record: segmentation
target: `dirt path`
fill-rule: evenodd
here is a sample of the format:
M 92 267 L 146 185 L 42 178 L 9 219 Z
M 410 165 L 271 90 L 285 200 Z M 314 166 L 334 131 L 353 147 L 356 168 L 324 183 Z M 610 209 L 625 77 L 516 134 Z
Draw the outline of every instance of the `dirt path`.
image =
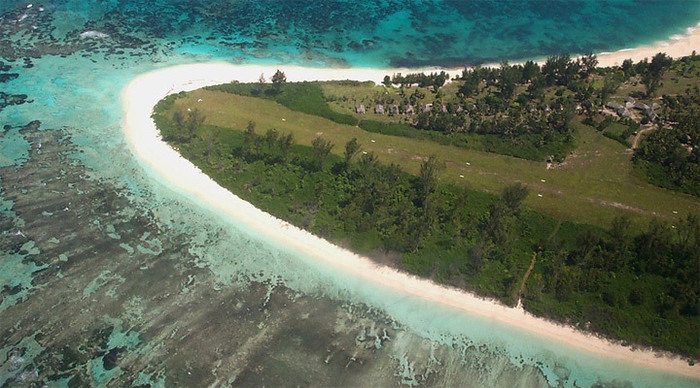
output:
M 530 275 L 533 270 L 540 252 L 539 250 L 533 253 L 530 264 L 521 281 L 518 288 L 511 296 L 513 301 L 517 301 L 516 305 L 520 306 L 522 297 L 525 287 L 527 281 Z M 558 231 L 561 225 L 562 221 L 559 221 L 556 225 L 552 232 L 547 239 L 547 243 L 549 243 Z
M 651 125 L 647 127 L 638 131 L 636 136 L 632 139 L 631 149 L 635 150 L 638 146 L 642 136 L 643 135 L 657 129 L 657 126 L 653 125 Z
M 522 296 L 525 286 L 526 282 L 535 266 L 537 257 L 540 252 L 534 252 L 529 266 L 520 283 L 516 291 L 511 297 L 513 301 L 517 301 L 516 305 L 520 305 Z

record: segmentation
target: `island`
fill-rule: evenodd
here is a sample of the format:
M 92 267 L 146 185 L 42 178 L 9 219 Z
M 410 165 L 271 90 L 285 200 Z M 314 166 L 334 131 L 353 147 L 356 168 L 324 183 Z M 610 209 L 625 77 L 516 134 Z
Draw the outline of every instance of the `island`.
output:
M 395 286 L 414 275 L 432 280 L 422 284 L 421 297 L 428 287 L 440 301 L 469 298 L 469 310 L 487 316 L 497 310 L 501 319 L 553 337 L 574 336 L 578 346 L 622 354 L 627 360 L 679 371 L 678 361 L 659 362 L 650 352 L 642 354 L 604 340 L 593 340 L 581 332 L 595 333 L 617 341 L 671 351 L 695 360 L 698 355 L 693 340 L 698 329 L 697 302 L 698 203 L 692 170 L 664 182 L 653 173 L 678 166 L 652 156 L 661 146 L 682 149 L 674 163 L 693 164 L 692 125 L 698 113 L 697 84 L 699 61 L 695 55 L 675 61 L 661 53 L 648 61 L 597 68 L 595 55 L 575 60 L 566 56 L 551 57 L 541 66 L 533 62 L 452 72 L 380 73 L 375 70 L 366 79 L 381 79 L 385 84 L 356 81 L 289 82 L 284 71 L 276 70 L 268 83 L 263 73 L 255 83 L 223 83 L 234 69 L 180 87 L 192 92 L 156 91 L 127 112 L 144 121 L 144 110 L 156 105 L 152 118 L 169 146 L 154 151 L 152 142 L 141 150 L 136 121 L 127 126 L 132 147 L 187 169 L 192 161 L 207 177 L 174 177 L 199 196 L 225 207 L 267 236 L 291 227 L 298 240 L 284 240 L 302 251 L 326 257 L 330 265 L 342 265 L 355 273 L 374 269 L 379 273 L 360 276 L 399 276 L 385 264 L 407 274 Z M 341 263 L 328 241 L 362 255 L 347 253 L 348 261 Z M 178 174 L 175 166 L 165 167 L 155 162 L 161 174 Z M 319 76 L 342 80 L 342 70 L 336 69 Z M 437 296 L 432 281 L 447 286 Z M 270 219 L 256 221 L 260 208 Z M 530 79 L 522 78 L 526 68 L 534 69 Z M 253 69 L 236 67 L 249 78 Z M 276 231 L 256 224 L 276 224 Z M 600 199 L 577 194 L 600 193 Z M 505 83 L 512 76 L 512 93 Z M 695 375 L 688 363 L 686 374 Z

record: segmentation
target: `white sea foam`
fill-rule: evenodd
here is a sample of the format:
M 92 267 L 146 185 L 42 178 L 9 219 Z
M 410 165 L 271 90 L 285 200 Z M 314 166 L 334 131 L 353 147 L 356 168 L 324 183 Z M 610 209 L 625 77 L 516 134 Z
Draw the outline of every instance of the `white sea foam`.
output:
M 88 38 L 97 39 L 102 39 L 107 38 L 110 36 L 107 34 L 102 32 L 91 30 L 83 32 L 78 36 L 83 39 L 90 39 Z

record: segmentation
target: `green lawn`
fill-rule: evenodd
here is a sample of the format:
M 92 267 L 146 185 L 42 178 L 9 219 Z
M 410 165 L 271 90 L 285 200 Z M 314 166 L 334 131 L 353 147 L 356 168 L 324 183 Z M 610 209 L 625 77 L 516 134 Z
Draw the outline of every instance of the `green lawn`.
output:
M 430 155 L 435 155 L 446 165 L 441 174 L 441 180 L 494 194 L 512 182 L 522 182 L 532 190 L 525 202 L 527 206 L 557 218 L 606 227 L 615 216 L 626 214 L 639 223 L 655 217 L 672 221 L 687 214 L 700 212 L 700 201 L 690 196 L 657 187 L 648 183 L 631 168 L 630 155 L 625 146 L 600 134 L 593 128 L 577 123 L 576 150 L 557 168 L 547 169 L 545 163 L 450 146 L 428 141 L 367 132 L 355 126 L 339 124 L 323 118 L 291 110 L 273 101 L 210 90 L 197 90 L 176 101 L 174 109 L 198 108 L 206 117 L 206 123 L 239 131 L 250 121 L 256 122 L 259 133 L 271 128 L 293 133 L 298 144 L 309 145 L 315 137 L 322 136 L 336 144 L 331 152 L 342 155 L 344 143 L 356 136 L 365 151 L 373 151 L 385 163 L 396 163 L 409 173 L 417 173 L 421 160 Z
M 603 130 L 602 134 L 611 139 L 615 140 L 619 142 L 624 146 L 629 147 L 631 146 L 630 138 L 634 132 L 634 128 L 630 126 L 624 124 L 620 122 L 613 122 Z

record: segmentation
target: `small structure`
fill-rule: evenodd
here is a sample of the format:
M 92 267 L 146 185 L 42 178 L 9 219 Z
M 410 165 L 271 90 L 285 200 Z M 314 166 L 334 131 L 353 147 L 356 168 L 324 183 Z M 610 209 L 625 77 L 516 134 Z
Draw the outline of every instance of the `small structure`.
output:
M 390 106 L 389 104 L 389 115 L 399 115 L 400 113 L 399 106 L 395 104 L 391 104 Z
M 424 104 L 422 108 L 422 112 L 425 113 L 431 112 L 433 104 Z
M 645 111 L 649 109 L 650 107 L 647 105 L 643 103 L 639 102 L 635 102 L 633 105 L 633 108 L 636 109 Z
M 356 106 L 356 113 L 359 114 L 365 114 L 366 112 L 365 106 L 362 104 L 358 105 L 360 106 Z
M 652 107 L 648 107 L 648 108 L 644 110 L 646 117 L 652 122 L 657 120 L 658 118 L 658 116 L 655 111 Z
M 381 104 L 376 104 L 374 108 L 374 113 L 377 114 L 381 114 L 381 115 L 385 114 L 385 110 L 383 105 Z
M 606 104 L 606 107 L 610 108 L 612 110 L 617 111 L 624 108 L 624 106 L 615 102 L 611 101 Z
M 630 117 L 631 115 L 628 106 L 627 108 L 628 103 L 631 106 L 635 105 L 628 102 L 624 105 L 616 103 L 611 101 L 606 104 L 606 107 L 610 108 L 612 110 L 617 113 L 618 116 L 623 117 Z

